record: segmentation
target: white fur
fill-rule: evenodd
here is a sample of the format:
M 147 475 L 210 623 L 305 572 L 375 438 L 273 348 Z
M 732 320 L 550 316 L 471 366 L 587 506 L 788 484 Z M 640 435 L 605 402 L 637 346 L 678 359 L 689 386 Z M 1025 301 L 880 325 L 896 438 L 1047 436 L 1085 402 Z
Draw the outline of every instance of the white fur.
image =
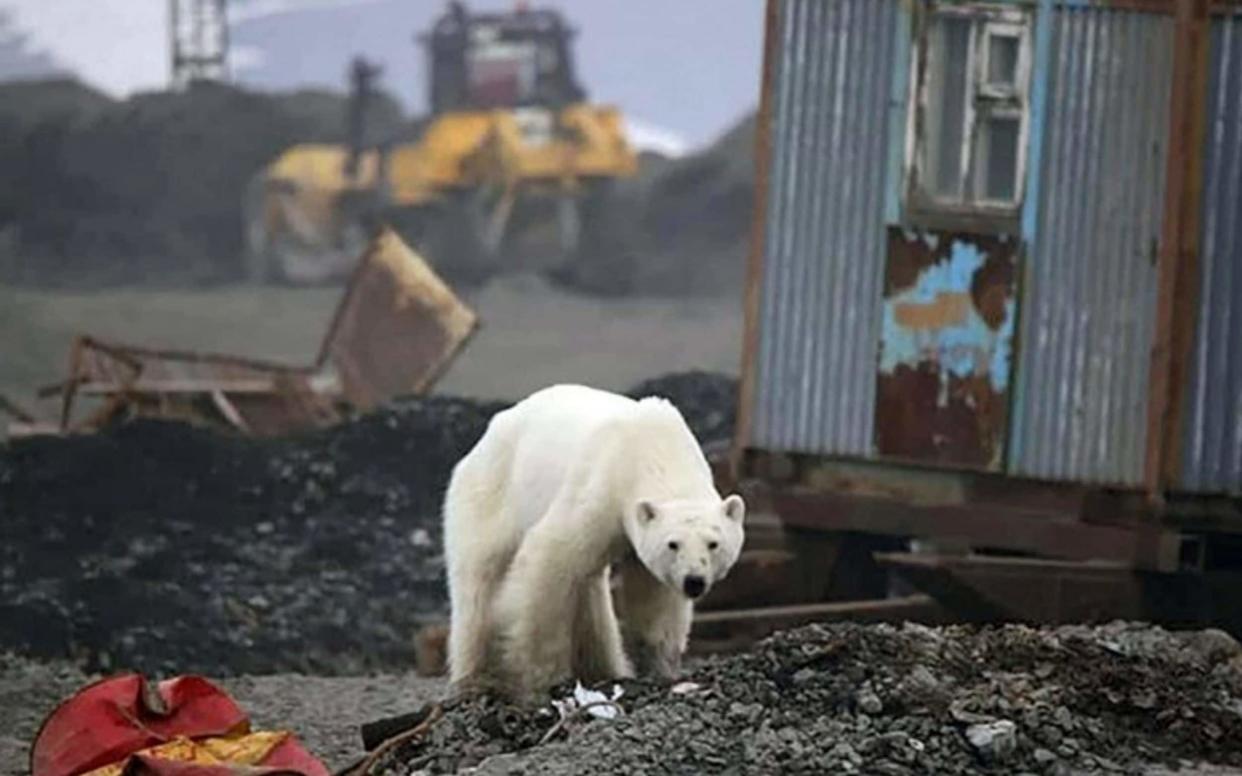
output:
M 678 411 L 664 399 L 635 400 L 582 386 L 558 385 L 538 392 L 493 418 L 483 437 L 454 469 L 444 504 L 444 534 L 451 608 L 449 647 L 450 680 L 457 689 L 495 682 L 516 695 L 530 695 L 572 675 L 585 681 L 631 675 L 635 669 L 625 651 L 628 645 L 640 671 L 669 677 L 677 670 L 688 636 L 693 604 L 684 592 L 687 577 L 701 577 L 706 588 L 723 578 L 741 553 L 745 506 L 737 495 L 721 501 L 702 451 Z M 616 605 L 625 623 L 624 643 L 610 588 L 610 568 L 619 575 Z

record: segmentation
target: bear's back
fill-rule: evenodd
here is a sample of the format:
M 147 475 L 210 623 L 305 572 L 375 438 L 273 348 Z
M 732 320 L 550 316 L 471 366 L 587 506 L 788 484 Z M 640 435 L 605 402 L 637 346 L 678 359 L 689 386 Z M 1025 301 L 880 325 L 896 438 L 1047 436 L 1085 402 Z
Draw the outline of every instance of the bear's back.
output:
M 580 385 L 555 385 L 536 392 L 494 418 L 483 441 L 490 449 L 485 457 L 494 464 L 504 461 L 507 490 L 516 495 L 520 521 L 526 529 L 543 514 L 558 491 L 571 476 L 574 465 L 585 460 L 599 461 L 601 441 L 611 436 L 611 430 L 634 416 L 638 403 L 624 396 Z

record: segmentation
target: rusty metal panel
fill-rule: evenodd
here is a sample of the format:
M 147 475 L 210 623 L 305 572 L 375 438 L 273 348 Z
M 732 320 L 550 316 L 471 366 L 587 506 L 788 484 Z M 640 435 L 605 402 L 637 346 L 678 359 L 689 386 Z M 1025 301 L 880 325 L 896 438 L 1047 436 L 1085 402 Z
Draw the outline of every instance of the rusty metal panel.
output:
M 883 268 L 884 191 L 889 119 L 888 102 L 897 33 L 898 3 L 872 0 L 790 0 L 779 4 L 771 94 L 771 125 L 759 129 L 770 134 L 768 177 L 751 446 L 771 450 L 867 456 L 873 453 L 872 417 L 875 405 L 875 357 L 881 318 L 880 291 Z
M 1024 275 L 1013 422 L 1009 445 L 1009 470 L 1015 474 L 1047 479 L 1134 486 L 1143 482 L 1146 393 L 1155 300 L 1156 270 L 1167 147 L 1173 31 L 1172 17 L 1096 7 L 1059 7 L 1054 16 L 1037 228 Z
M 922 231 L 916 232 L 893 226 L 889 231 L 875 421 L 876 446 L 881 456 L 996 470 L 1002 465 L 1007 425 L 1019 240 L 1015 237 Z
M 386 228 L 374 239 L 362 259 L 322 346 L 320 365 L 329 359 L 339 375 L 345 396 L 356 406 L 368 409 L 399 395 L 419 393 L 427 390 L 478 326 L 475 313 L 461 302 L 431 269 L 396 233 Z
M 1240 494 L 1242 490 L 1242 15 L 1218 16 L 1212 22 L 1200 268 L 1200 303 L 1191 361 L 1185 418 L 1180 489 L 1202 492 Z

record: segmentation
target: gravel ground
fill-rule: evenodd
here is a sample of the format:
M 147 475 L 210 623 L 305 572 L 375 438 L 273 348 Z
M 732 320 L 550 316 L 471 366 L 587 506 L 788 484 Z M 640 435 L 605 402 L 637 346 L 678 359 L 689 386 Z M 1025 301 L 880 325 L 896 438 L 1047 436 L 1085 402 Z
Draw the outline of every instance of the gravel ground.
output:
M 318 756 L 333 770 L 344 768 L 363 756 L 359 729 L 362 724 L 411 711 L 442 697 L 444 681 L 418 677 L 412 674 L 379 675 L 368 677 L 310 677 L 301 675 L 283 674 L 222 680 L 221 684 L 251 716 L 255 728 L 292 730 L 314 754 Z
M 223 679 L 218 682 L 250 716 L 254 729 L 291 729 L 308 748 L 334 770 L 350 765 L 363 755 L 359 731 L 360 725 L 380 718 L 402 714 L 442 697 L 444 682 L 408 674 L 361 677 L 312 677 L 290 674 Z M 94 678 L 65 661 L 35 661 L 0 653 L 0 775 L 15 776 L 27 774 L 29 748 L 43 718 L 60 703 Z
M 77 667 L 64 661 L 42 663 L 20 658 L 9 653 L 0 653 L 0 773 L 9 776 L 28 773 L 28 760 L 29 748 L 42 720 L 55 706 L 89 680 Z
M 399 749 L 382 764 L 385 774 L 473 773 L 482 776 L 666 773 L 670 774 L 813 773 L 928 774 L 1242 774 L 1242 646 L 1220 631 L 1173 633 L 1148 626 L 1119 623 L 1096 628 L 958 627 L 815 625 L 771 636 L 747 654 L 696 661 L 674 687 L 643 681 L 622 682 L 624 717 L 606 722 L 576 715 L 549 736 L 561 716 L 550 706 L 517 709 L 489 697 L 450 703 L 422 742 Z M 410 676 L 330 677 L 275 675 L 221 680 L 259 727 L 291 729 L 334 770 L 360 758 L 360 724 L 412 711 L 439 700 L 444 683 Z M 0 656 L 0 758 L 5 774 L 23 774 L 27 747 L 45 713 L 89 678 L 69 664 Z M 571 688 L 562 686 L 553 697 L 567 698 Z
M 1141 625 L 1039 629 L 1017 626 L 991 628 L 839 625 L 806 627 L 770 637 L 749 653 L 703 662 L 684 677 L 692 685 L 673 688 L 638 682 L 624 683 L 623 720 L 571 724 L 567 742 L 535 746 L 558 721 L 550 707 L 525 711 L 481 698 L 450 707 L 422 741 L 399 752 L 389 763 L 391 774 L 451 773 L 477 764 L 480 775 L 519 774 L 754 773 L 974 774 L 979 773 L 1156 773 L 1192 761 L 1207 762 L 1219 773 L 1242 772 L 1242 647 L 1219 631 L 1179 634 Z

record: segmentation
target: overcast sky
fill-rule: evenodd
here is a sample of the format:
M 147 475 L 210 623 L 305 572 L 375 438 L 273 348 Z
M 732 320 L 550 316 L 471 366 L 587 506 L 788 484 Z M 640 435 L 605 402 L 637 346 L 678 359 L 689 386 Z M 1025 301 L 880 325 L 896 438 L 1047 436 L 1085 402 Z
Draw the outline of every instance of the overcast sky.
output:
M 636 122 L 669 129 L 693 145 L 710 140 L 756 104 L 762 31 L 762 0 L 562 0 L 557 4 L 580 31 L 576 49 L 581 80 L 595 99 L 620 105 Z M 246 84 L 279 90 L 309 85 L 343 89 L 348 58 L 359 52 L 385 64 L 384 86 L 400 96 L 411 110 L 424 105 L 424 62 L 412 39 L 444 8 L 441 0 L 235 0 L 230 4 L 237 79 Z M 91 84 L 119 97 L 137 90 L 163 88 L 168 79 L 167 0 L 0 0 L 0 7 L 10 10 L 19 29 L 29 35 L 32 54 L 44 53 Z M 514 4 L 503 0 L 473 0 L 471 8 L 509 8 Z

